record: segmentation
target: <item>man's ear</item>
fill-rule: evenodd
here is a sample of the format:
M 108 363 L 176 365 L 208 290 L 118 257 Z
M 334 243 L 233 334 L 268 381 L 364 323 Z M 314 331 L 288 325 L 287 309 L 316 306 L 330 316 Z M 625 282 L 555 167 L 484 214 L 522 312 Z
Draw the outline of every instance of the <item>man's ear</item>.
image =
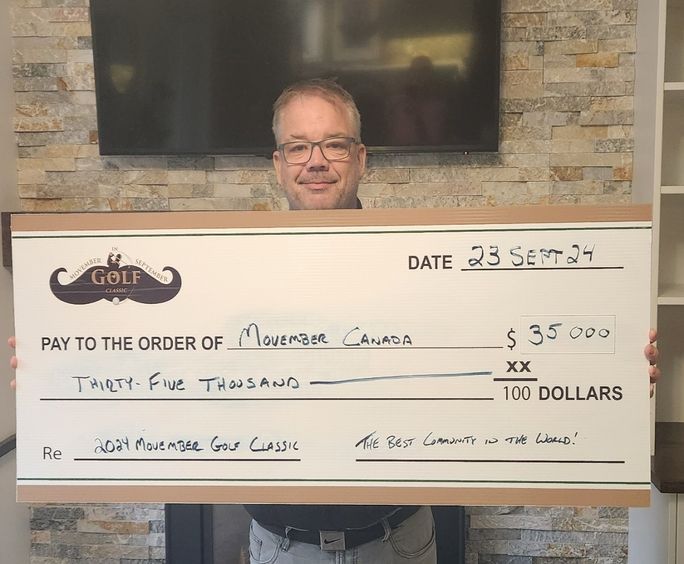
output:
M 359 165 L 360 177 L 364 175 L 366 170 L 366 161 L 367 153 L 365 145 L 359 143 L 357 151 L 357 157 Z
M 276 150 L 273 152 L 272 159 L 278 185 L 282 187 L 283 185 L 281 177 L 281 158 L 280 151 Z

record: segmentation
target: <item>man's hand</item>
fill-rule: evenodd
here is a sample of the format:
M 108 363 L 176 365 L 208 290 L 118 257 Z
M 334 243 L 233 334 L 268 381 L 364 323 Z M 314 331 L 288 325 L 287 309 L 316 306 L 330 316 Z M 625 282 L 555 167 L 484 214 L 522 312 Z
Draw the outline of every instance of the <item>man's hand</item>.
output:
M 648 371 L 650 382 L 650 395 L 653 396 L 655 384 L 660 378 L 661 372 L 657 365 L 659 353 L 656 345 L 657 337 L 657 330 L 651 329 L 649 333 L 649 344 L 644 349 L 644 354 L 649 363 Z
M 18 364 L 17 357 L 13 354 L 10 359 L 10 366 L 12 369 L 16 369 Z M 8 339 L 8 345 L 14 350 L 16 347 L 16 338 L 13 336 Z M 16 389 L 16 379 L 12 379 L 10 383 L 10 387 L 14 390 Z

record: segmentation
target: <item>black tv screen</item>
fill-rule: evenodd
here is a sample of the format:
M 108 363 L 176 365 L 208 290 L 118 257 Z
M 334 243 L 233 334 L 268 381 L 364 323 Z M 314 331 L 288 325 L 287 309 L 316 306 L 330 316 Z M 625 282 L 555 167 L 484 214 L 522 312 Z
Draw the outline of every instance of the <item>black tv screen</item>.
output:
M 355 97 L 362 116 L 362 138 L 371 151 L 415 152 L 422 151 L 494 151 L 498 150 L 500 42 L 500 0 L 91 0 L 91 10 L 100 150 L 103 155 L 271 154 L 274 144 L 271 129 L 271 107 L 283 87 L 299 79 L 318 77 L 336 78 Z

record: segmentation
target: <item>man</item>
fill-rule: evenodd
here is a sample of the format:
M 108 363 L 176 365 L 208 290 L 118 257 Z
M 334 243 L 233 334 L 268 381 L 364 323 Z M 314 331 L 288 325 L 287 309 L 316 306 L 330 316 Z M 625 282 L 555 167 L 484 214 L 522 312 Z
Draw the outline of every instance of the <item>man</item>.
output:
M 406 563 L 427 564 L 437 562 L 432 517 L 429 508 L 374 506 L 255 506 L 246 506 L 254 519 L 250 534 L 250 551 L 253 564 L 267 562 L 294 564 L 313 562 L 347 562 L 375 564 Z M 358 110 L 351 96 L 334 81 L 310 80 L 286 88 L 274 104 L 273 130 L 277 146 L 273 160 L 278 183 L 283 188 L 291 210 L 316 209 L 351 209 L 361 207 L 357 196 L 358 184 L 365 170 L 366 150 L 360 139 L 361 122 Z M 337 540 L 344 538 L 344 545 Z
M 306 564 L 310 563 L 363 564 L 433 564 L 437 561 L 432 516 L 428 507 L 284 505 L 251 505 L 246 507 L 254 519 L 250 532 L 250 552 L 252 564 Z M 366 150 L 360 139 L 361 122 L 358 110 L 351 96 L 335 82 L 326 80 L 312 80 L 296 84 L 285 89 L 274 105 L 273 127 L 277 148 L 273 155 L 274 166 L 279 185 L 283 188 L 291 210 L 361 208 L 357 195 L 358 185 L 366 166 Z M 650 363 L 649 374 L 652 383 L 658 379 L 656 333 L 652 330 L 644 354 Z M 16 369 L 17 359 L 12 356 L 11 366 Z M 9 344 L 14 348 L 15 342 L 12 337 Z

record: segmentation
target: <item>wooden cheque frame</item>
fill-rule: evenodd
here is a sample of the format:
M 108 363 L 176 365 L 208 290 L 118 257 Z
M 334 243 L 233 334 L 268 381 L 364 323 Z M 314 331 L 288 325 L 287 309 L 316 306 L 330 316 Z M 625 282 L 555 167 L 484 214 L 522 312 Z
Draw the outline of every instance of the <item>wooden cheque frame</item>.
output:
M 648 375 L 642 352 L 649 324 L 650 206 L 599 207 L 574 206 L 447 210 L 339 210 L 323 212 L 217 212 L 20 215 L 12 216 L 13 260 L 17 346 L 17 499 L 26 502 L 104 502 L 576 505 L 645 506 L 650 500 Z

